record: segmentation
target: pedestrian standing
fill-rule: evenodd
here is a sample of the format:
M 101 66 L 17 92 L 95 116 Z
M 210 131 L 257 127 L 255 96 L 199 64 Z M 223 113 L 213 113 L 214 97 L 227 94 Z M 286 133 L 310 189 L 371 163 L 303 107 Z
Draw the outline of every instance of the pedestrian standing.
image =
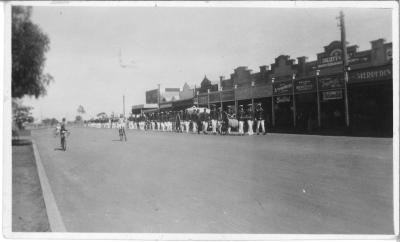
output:
M 250 104 L 247 106 L 246 117 L 248 125 L 248 129 L 247 132 L 249 135 L 253 135 L 254 134 L 253 129 L 254 118 L 254 114 L 252 106 L 252 104 Z
M 181 127 L 181 119 L 180 112 L 176 112 L 176 116 L 175 120 L 176 124 L 175 122 L 176 129 L 176 132 L 182 132 Z
M 208 134 L 207 129 L 208 131 L 208 124 L 210 116 L 207 111 L 206 108 L 204 108 L 202 116 L 202 128 L 203 134 Z
M 238 122 L 238 131 L 240 135 L 244 135 L 244 130 L 243 128 L 245 119 L 245 115 L 243 105 L 239 105 L 239 107 L 236 118 L 237 118 Z
M 257 135 L 259 135 L 260 127 L 261 125 L 262 132 L 264 136 L 266 134 L 265 125 L 265 120 L 264 111 L 261 103 L 258 103 L 256 107 L 255 114 L 256 125 L 256 129 Z
M 213 103 L 211 106 L 211 108 L 210 115 L 212 131 L 212 134 L 216 134 L 217 132 L 217 114 L 216 107 Z
M 197 132 L 199 135 L 201 130 L 202 124 L 202 116 L 204 115 L 201 115 L 200 110 L 201 109 L 197 109 L 196 114 Z
M 217 129 L 220 135 L 221 133 L 222 135 L 222 130 L 223 114 L 222 107 L 218 107 L 218 108 L 216 112 L 217 118 Z

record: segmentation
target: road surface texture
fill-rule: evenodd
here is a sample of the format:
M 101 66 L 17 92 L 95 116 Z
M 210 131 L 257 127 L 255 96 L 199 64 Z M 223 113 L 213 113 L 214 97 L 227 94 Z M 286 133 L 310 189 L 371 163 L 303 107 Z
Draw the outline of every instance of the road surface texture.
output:
M 73 128 L 68 139 L 68 151 L 59 151 L 59 139 L 53 138 L 51 130 L 40 130 L 33 132 L 48 179 L 67 231 L 74 232 L 192 233 L 239 233 L 376 234 L 393 234 L 392 195 L 392 139 L 269 134 L 265 136 L 222 136 L 132 131 L 128 131 L 128 142 L 119 142 L 117 130 L 82 128 Z

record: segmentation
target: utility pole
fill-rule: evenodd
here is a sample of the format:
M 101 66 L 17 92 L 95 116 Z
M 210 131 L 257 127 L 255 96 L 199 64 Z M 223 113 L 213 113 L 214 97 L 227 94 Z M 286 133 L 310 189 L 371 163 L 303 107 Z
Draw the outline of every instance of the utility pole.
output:
M 160 109 L 160 84 L 158 84 L 158 98 L 157 96 L 158 102 L 158 109 Z
M 349 69 L 348 62 L 347 48 L 346 39 L 345 24 L 344 19 L 344 15 L 342 11 L 340 11 L 340 15 L 339 17 L 340 21 L 339 25 L 341 32 L 342 53 L 343 67 L 344 80 L 345 104 L 345 111 L 346 127 L 349 127 L 350 123 L 349 116 L 348 92 L 347 88 L 348 80 L 348 67 Z
M 123 94 L 123 115 L 125 118 L 125 97 Z

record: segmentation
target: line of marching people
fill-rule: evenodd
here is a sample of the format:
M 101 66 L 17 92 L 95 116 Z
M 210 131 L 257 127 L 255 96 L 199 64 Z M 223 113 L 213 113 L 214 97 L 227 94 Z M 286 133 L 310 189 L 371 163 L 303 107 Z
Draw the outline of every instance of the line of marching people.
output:
M 266 135 L 264 111 L 261 104 L 259 102 L 253 112 L 253 108 L 251 104 L 247 105 L 245 109 L 243 105 L 239 105 L 237 113 L 236 114 L 230 106 L 227 110 L 222 110 L 222 108 L 211 105 L 211 109 L 194 107 L 192 108 L 180 111 L 163 111 L 144 114 L 139 117 L 133 119 L 133 127 L 129 124 L 130 128 L 148 131 L 176 132 L 214 134 L 231 134 L 233 130 L 237 131 L 239 135 L 253 135 L 255 130 L 257 134 L 261 133 Z

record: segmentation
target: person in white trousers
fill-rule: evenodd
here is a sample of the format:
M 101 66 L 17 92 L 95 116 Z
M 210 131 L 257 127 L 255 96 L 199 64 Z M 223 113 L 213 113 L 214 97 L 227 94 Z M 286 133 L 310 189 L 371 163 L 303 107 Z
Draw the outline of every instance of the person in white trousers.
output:
M 243 115 L 245 115 L 243 105 L 239 105 L 239 107 L 236 118 L 237 118 L 238 122 L 238 131 L 240 135 L 244 135 L 244 120 L 245 116 Z
M 246 115 L 248 127 L 248 131 L 246 132 L 250 135 L 253 135 L 254 134 L 253 130 L 254 114 L 253 110 L 252 109 L 252 104 L 250 104 L 247 106 Z
M 256 126 L 257 127 L 256 130 L 257 135 L 259 135 L 260 127 L 261 125 L 261 129 L 264 136 L 266 133 L 265 126 L 265 122 L 264 111 L 262 107 L 261 103 L 258 103 L 256 107 L 255 114 L 255 119 L 257 123 Z

